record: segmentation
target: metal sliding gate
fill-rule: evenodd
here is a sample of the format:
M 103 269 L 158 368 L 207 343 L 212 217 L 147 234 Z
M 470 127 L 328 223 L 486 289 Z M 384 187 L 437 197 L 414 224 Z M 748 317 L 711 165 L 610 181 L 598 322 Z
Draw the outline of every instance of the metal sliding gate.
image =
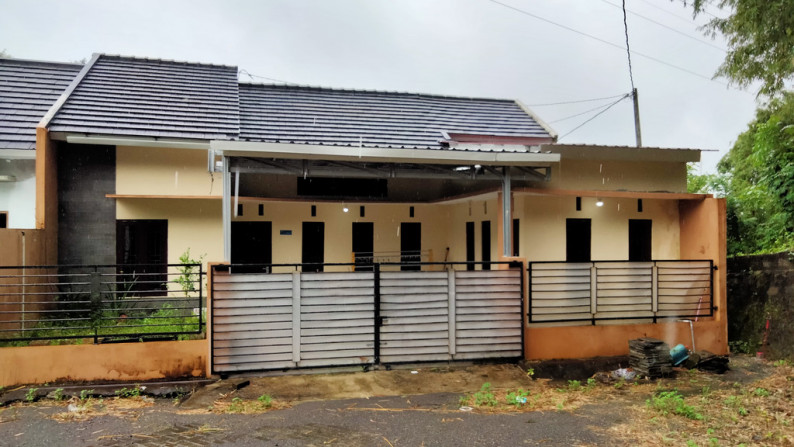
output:
M 211 327 L 212 372 L 221 374 L 258 370 L 463 360 L 494 358 L 515 359 L 523 356 L 523 273 L 521 269 L 500 270 L 384 271 L 396 265 L 376 264 L 371 271 L 313 273 L 297 271 L 298 266 L 271 266 L 272 270 L 287 267 L 297 270 L 287 273 L 234 273 L 235 267 L 227 265 L 214 266 L 210 286 L 212 290 Z M 456 265 L 444 264 L 450 269 Z

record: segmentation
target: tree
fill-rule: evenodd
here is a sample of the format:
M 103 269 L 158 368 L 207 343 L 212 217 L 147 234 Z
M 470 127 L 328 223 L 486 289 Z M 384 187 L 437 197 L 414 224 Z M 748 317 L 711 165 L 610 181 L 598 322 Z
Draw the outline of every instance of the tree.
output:
M 773 96 L 783 92 L 785 80 L 791 80 L 794 76 L 794 2 L 790 0 L 683 0 L 684 4 L 692 4 L 695 16 L 708 13 L 705 6 L 713 4 L 732 12 L 725 18 L 713 17 L 703 28 L 705 34 L 713 37 L 718 33 L 724 35 L 728 42 L 729 49 L 724 61 L 715 74 L 724 77 L 734 84 L 744 88 L 754 81 L 761 81 L 762 85 L 759 94 Z
M 727 197 L 728 217 L 728 248 L 730 254 L 765 253 L 794 249 L 794 92 L 785 92 L 757 110 L 755 120 L 749 124 L 748 130 L 741 134 L 732 148 L 718 164 L 719 175 L 709 183 L 710 190 L 718 190 Z

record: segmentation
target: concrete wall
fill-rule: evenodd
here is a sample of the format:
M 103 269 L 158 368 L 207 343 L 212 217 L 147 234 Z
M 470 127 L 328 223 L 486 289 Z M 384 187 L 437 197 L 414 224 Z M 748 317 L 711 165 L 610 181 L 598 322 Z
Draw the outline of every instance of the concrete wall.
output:
M 35 229 L 35 189 L 36 185 L 35 176 L 35 160 L 31 159 L 0 159 L 0 175 L 13 175 L 17 181 L 9 182 L 0 182 L 0 212 L 8 212 L 8 228 L 21 229 Z
M 205 377 L 208 351 L 208 340 L 200 340 L 136 343 L 126 343 L 99 345 L 88 344 L 82 345 L 12 347 L 0 348 L 0 386 L 5 387 L 26 384 L 38 384 L 50 382 L 111 381 L 141 381 L 159 379 L 174 379 L 184 377 Z
M 765 357 L 773 359 L 782 358 L 794 359 L 794 254 L 785 252 L 777 254 L 737 257 L 728 260 L 728 301 L 729 339 L 733 342 L 743 342 L 736 347 L 745 348 L 753 352 L 759 351 L 764 352 Z M 767 345 L 762 346 L 767 318 L 769 322 Z
M 61 144 L 58 149 L 58 171 L 57 175 L 58 191 L 58 260 L 59 264 L 114 264 L 116 260 L 116 242 L 115 201 L 105 196 L 115 192 L 115 148 L 106 146 L 70 145 Z
M 121 195 L 129 194 L 142 195 L 216 196 L 220 197 L 222 192 L 221 173 L 210 174 L 207 169 L 207 151 L 201 150 L 117 146 L 116 151 L 115 193 Z
M 679 259 L 679 216 L 677 200 L 657 200 L 643 199 L 643 212 L 637 211 L 637 199 L 605 198 L 603 207 L 595 206 L 596 198 L 583 197 L 581 211 L 576 211 L 576 196 L 541 196 L 516 193 L 515 198 L 515 211 L 513 217 L 520 219 L 520 250 L 519 255 L 531 261 L 564 261 L 566 257 L 566 218 L 591 218 L 592 231 L 591 254 L 592 260 L 628 260 L 628 231 L 629 219 L 652 219 L 652 259 Z
M 639 191 L 646 192 L 662 191 L 671 192 L 686 192 L 686 162 L 653 162 L 607 161 L 575 160 L 565 158 L 558 164 L 552 166 L 552 174 L 550 183 L 539 184 L 539 187 L 556 189 L 583 190 Z

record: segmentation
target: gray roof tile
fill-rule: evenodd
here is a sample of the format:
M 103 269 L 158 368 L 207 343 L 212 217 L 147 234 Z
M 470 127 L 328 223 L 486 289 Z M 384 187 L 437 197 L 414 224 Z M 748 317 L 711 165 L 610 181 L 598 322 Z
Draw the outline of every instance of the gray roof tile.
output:
M 0 149 L 12 149 L 35 150 L 36 125 L 81 69 L 83 65 L 8 59 L 0 58 Z
M 237 71 L 236 67 L 104 55 L 100 55 L 88 72 L 50 122 L 49 131 L 134 136 L 151 136 L 171 138 L 202 139 L 235 139 L 239 133 L 239 113 Z
M 513 100 L 466 98 L 404 93 L 329 89 L 323 88 L 252 84 L 240 84 L 240 101 L 241 139 L 255 141 L 276 141 L 312 144 L 355 145 L 386 147 L 441 148 L 439 141 L 444 138 L 442 132 L 500 136 L 550 138 L 549 133 Z

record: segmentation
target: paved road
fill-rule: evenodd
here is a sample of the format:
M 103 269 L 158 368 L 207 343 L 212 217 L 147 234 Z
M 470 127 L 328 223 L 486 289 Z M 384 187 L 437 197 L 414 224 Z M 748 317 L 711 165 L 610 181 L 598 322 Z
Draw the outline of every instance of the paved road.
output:
M 290 408 L 256 415 L 228 414 L 179 414 L 169 400 L 161 399 L 152 407 L 134 410 L 120 417 L 106 415 L 80 422 L 59 422 L 51 418 L 52 414 L 65 411 L 63 407 L 25 406 L 5 409 L 0 427 L 0 444 L 18 446 L 277 446 L 347 446 L 351 447 L 450 446 L 508 446 L 541 445 L 547 446 L 612 445 L 595 427 L 605 427 L 615 421 L 604 420 L 604 408 L 581 408 L 574 414 L 556 411 L 493 415 L 462 412 L 457 407 L 458 394 L 447 393 L 404 397 L 392 397 L 300 403 Z

